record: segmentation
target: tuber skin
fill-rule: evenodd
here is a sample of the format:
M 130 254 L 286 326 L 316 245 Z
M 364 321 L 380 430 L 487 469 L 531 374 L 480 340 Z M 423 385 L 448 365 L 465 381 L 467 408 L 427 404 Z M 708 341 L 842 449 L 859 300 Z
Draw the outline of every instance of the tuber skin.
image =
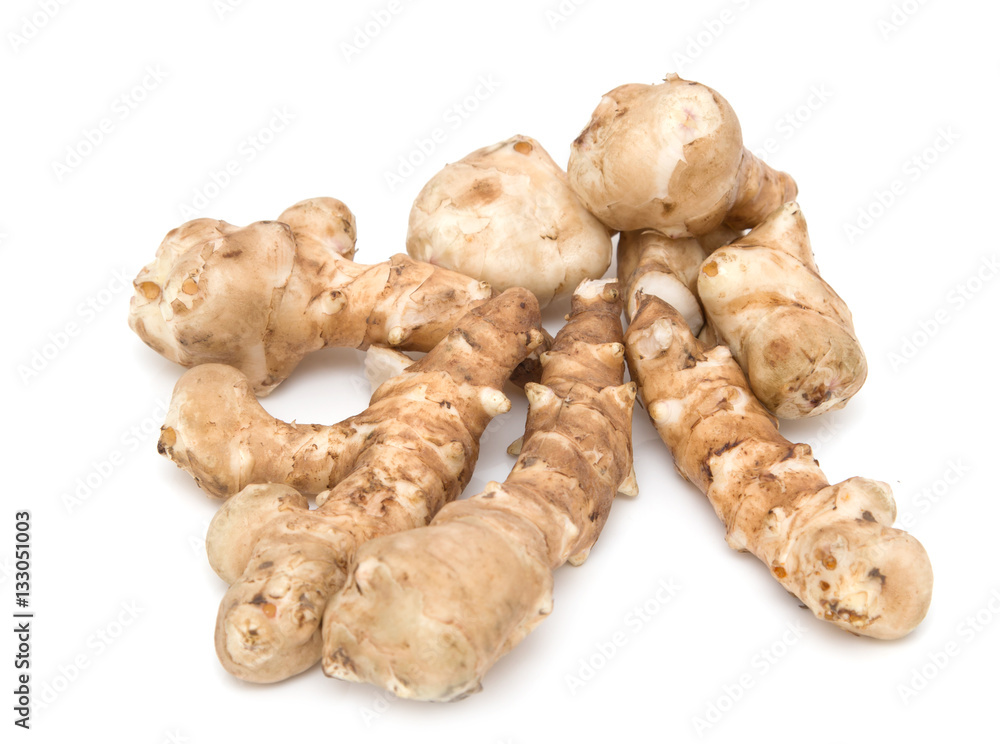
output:
M 355 466 L 356 460 L 373 438 L 402 417 L 412 425 L 409 411 L 377 389 L 367 410 L 333 425 L 286 423 L 271 416 L 259 403 L 246 376 L 229 365 L 207 364 L 188 369 L 176 383 L 158 443 L 158 451 L 192 476 L 199 487 L 211 497 L 225 500 L 252 484 L 282 483 L 305 495 L 314 496 L 335 487 Z M 535 322 L 531 313 L 538 304 L 522 290 L 507 297 L 503 306 L 510 319 L 500 316 L 506 326 L 500 325 L 497 332 L 509 333 L 508 326 Z M 542 336 L 537 322 L 521 339 L 526 354 L 537 347 Z M 513 297 L 526 308 L 508 309 Z M 497 369 L 502 386 L 504 367 Z M 489 354 L 510 353 L 502 348 Z
M 484 280 L 499 291 L 514 286 L 524 286 L 535 294 L 542 308 L 553 299 L 570 294 L 581 280 L 601 277 L 610 264 L 613 248 L 608 230 L 585 209 L 568 185 L 565 173 L 535 139 L 521 135 L 471 153 L 440 171 L 424 186 L 414 202 L 409 219 L 407 250 L 410 256 Z
M 697 289 L 709 321 L 747 375 L 752 390 L 765 407 L 780 418 L 791 419 L 810 417 L 843 407 L 862 386 L 867 376 L 867 363 L 847 305 L 820 276 L 813 257 L 805 221 L 797 202 L 789 202 L 776 209 L 765 221 L 735 242 L 714 252 L 702 265 L 697 280 Z
M 925 617 L 931 598 L 933 579 L 930 561 L 921 543 L 906 532 L 890 527 L 897 512 L 887 483 L 854 477 L 830 486 L 807 444 L 793 444 L 778 433 L 775 420 L 752 395 L 741 370 L 724 345 L 708 349 L 694 338 L 680 314 L 657 297 L 644 298 L 625 335 L 628 363 L 653 424 L 673 456 L 678 472 L 705 493 L 726 529 L 726 540 L 733 549 L 751 552 L 770 568 L 772 575 L 817 616 L 855 634 L 892 640 L 910 633 Z
M 798 189 L 790 175 L 773 170 L 743 146 L 740 124 L 730 104 L 713 89 L 670 73 L 659 85 L 627 84 L 605 94 L 586 128 L 573 143 L 568 166 L 569 182 L 587 209 L 612 230 L 628 231 L 652 228 L 671 238 L 704 236 L 724 224 L 739 231 L 756 225 L 781 204 L 795 198 Z
M 218 220 L 196 219 L 168 232 L 153 261 L 136 276 L 128 323 L 144 342 L 166 358 L 187 367 L 208 363 L 232 364 L 247 376 L 256 394 L 263 397 L 289 376 L 306 354 L 330 346 L 365 348 L 375 344 L 428 352 L 468 310 L 488 300 L 494 293 L 486 283 L 397 254 L 386 262 L 368 266 L 352 262 L 356 234 L 354 217 L 343 203 L 331 198 L 308 199 L 287 209 L 276 221 L 257 222 L 242 228 Z
M 478 454 L 478 441 L 492 417 L 509 409 L 510 402 L 499 389 L 516 365 L 541 341 L 538 304 L 527 290 L 513 288 L 469 313 L 445 339 L 401 374 L 383 383 L 374 393 L 370 409 L 344 423 L 357 434 L 344 451 L 326 451 L 326 457 L 341 460 L 342 480 L 316 498 L 317 508 L 310 511 L 307 497 L 285 483 L 250 485 L 224 504 L 208 528 L 207 549 L 212 567 L 231 585 L 221 603 L 216 626 L 216 649 L 222 665 L 238 678 L 261 683 L 278 681 L 307 670 L 321 658 L 320 620 L 329 597 L 343 585 L 353 553 L 361 544 L 376 537 L 426 524 L 444 504 L 456 498 L 468 483 Z M 257 435 L 264 438 L 274 431 L 267 428 Z
M 625 315 L 628 320 L 634 315 L 640 295 L 650 295 L 659 297 L 679 311 L 697 336 L 705 323 L 703 311 L 697 295 L 697 286 L 699 271 L 705 257 L 722 245 L 727 245 L 741 234 L 724 226 L 700 238 L 671 239 L 652 229 L 621 233 L 617 249 L 617 267 L 618 279 L 625 292 Z
M 428 526 L 372 540 L 358 550 L 350 577 L 328 606 L 323 623 L 325 674 L 347 680 L 372 682 L 402 697 L 439 701 L 456 700 L 480 689 L 482 676 L 552 611 L 552 571 L 566 562 L 581 564 L 598 538 L 619 487 L 631 489 L 631 417 L 636 385 L 622 383 L 624 370 L 619 291 L 614 281 L 583 282 L 572 298 L 572 316 L 543 357 L 542 383 L 525 386 L 530 406 L 521 453 L 505 483 L 490 482 L 481 494 L 445 506 Z

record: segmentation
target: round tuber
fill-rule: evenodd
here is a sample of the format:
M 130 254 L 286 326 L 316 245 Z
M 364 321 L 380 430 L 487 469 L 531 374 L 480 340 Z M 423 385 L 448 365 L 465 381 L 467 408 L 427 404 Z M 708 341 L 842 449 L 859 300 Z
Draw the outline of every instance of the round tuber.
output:
M 587 209 L 611 229 L 622 231 L 652 228 L 674 238 L 705 235 L 724 223 L 739 231 L 754 226 L 778 206 L 796 197 L 797 187 L 789 175 L 773 170 L 743 146 L 740 124 L 730 104 L 713 89 L 671 74 L 659 85 L 627 84 L 608 92 L 593 113 L 590 123 L 573 143 L 568 168 L 569 182 Z
M 536 140 L 521 135 L 476 151 L 440 171 L 421 189 L 410 212 L 407 251 L 411 256 L 485 281 L 499 291 L 521 285 L 534 293 L 543 308 L 554 298 L 571 293 L 581 280 L 600 278 L 611 263 L 612 247 L 609 231 L 585 209 L 567 183 L 566 175 Z

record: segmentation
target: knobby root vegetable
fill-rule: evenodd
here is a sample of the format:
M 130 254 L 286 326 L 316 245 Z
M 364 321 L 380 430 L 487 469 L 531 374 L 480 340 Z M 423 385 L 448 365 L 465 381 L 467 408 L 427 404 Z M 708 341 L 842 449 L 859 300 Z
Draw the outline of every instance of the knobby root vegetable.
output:
M 287 423 L 274 418 L 260 405 L 245 375 L 229 365 L 205 364 L 186 371 L 176 383 L 158 442 L 158 451 L 191 475 L 210 497 L 226 499 L 252 484 L 273 483 L 287 484 L 305 495 L 315 495 L 334 487 L 354 469 L 356 460 L 377 436 L 396 427 L 405 430 L 411 423 L 399 423 L 401 415 L 409 422 L 409 411 L 398 412 L 400 401 L 383 391 L 374 391 L 368 410 L 334 425 Z M 461 323 L 476 323 L 478 334 L 504 334 L 505 344 L 482 350 L 482 361 L 500 364 L 487 378 L 499 388 L 508 374 L 507 355 L 518 354 L 521 358 L 537 346 L 541 335 L 535 317 L 537 302 L 524 290 L 506 295 L 503 304 L 483 305 Z M 485 307 L 494 307 L 486 317 L 479 310 Z M 513 345 L 516 333 L 520 333 L 519 346 Z M 501 395 L 490 389 L 484 395 Z
M 329 603 L 323 624 L 325 673 L 342 679 L 373 682 L 403 697 L 440 701 L 456 699 L 478 690 L 483 676 L 496 660 L 517 645 L 552 609 L 552 571 L 567 561 L 581 563 L 597 539 L 620 484 L 630 485 L 633 383 L 622 384 L 624 368 L 619 295 L 615 282 L 584 282 L 574 295 L 571 318 L 543 357 L 542 383 L 525 386 L 530 405 L 521 454 L 504 484 L 490 482 L 481 494 L 445 506 L 429 526 L 373 540 L 359 548 L 352 572 L 342 591 Z
M 855 477 L 830 486 L 807 444 L 793 444 L 778 433 L 775 421 L 750 392 L 743 374 L 724 345 L 708 350 L 692 336 L 681 315 L 657 298 L 645 298 L 625 335 L 630 370 L 657 431 L 672 453 L 679 473 L 705 493 L 725 526 L 728 544 L 735 549 L 751 552 L 769 567 L 774 577 L 818 616 L 856 634 L 891 640 L 906 635 L 923 619 L 930 603 L 933 579 L 930 562 L 922 545 L 908 533 L 891 527 L 896 510 L 888 484 Z
M 355 218 L 344 204 L 330 197 L 305 200 L 287 209 L 276 221 L 257 222 L 242 228 L 215 219 L 194 219 L 167 234 L 154 259 L 137 275 L 128 323 L 146 344 L 172 361 L 188 367 L 213 362 L 234 365 L 247 376 L 257 395 L 265 395 L 285 379 L 307 353 L 329 346 L 364 348 L 380 345 L 427 351 L 444 336 L 466 312 L 494 294 L 486 283 L 400 255 L 371 266 L 354 263 Z
M 536 140 L 521 135 L 476 151 L 440 171 L 422 188 L 411 209 L 406 251 L 413 257 L 487 281 L 498 290 L 520 285 L 533 291 L 543 308 L 555 297 L 568 295 L 581 280 L 601 277 L 611 262 L 612 248 L 609 231 L 586 210 L 567 183 L 566 175 Z
M 699 270 L 705 257 L 721 246 L 729 244 L 741 234 L 724 226 L 703 237 L 671 239 L 652 229 L 621 233 L 617 249 L 617 269 L 618 279 L 625 292 L 625 313 L 628 320 L 634 315 L 640 295 L 658 296 L 679 311 L 697 336 L 704 324 L 704 316 L 697 294 L 697 285 Z
M 317 508 L 310 511 L 306 496 L 283 484 L 250 486 L 225 503 L 210 525 L 206 545 L 213 568 L 231 585 L 220 605 L 216 628 L 216 650 L 224 667 L 239 678 L 256 682 L 275 682 L 303 671 L 319 660 L 321 649 L 320 621 L 328 598 L 342 586 L 355 549 L 368 539 L 425 524 L 445 503 L 456 498 L 469 481 L 478 453 L 479 439 L 491 419 L 511 406 L 500 389 L 509 373 L 540 340 L 538 305 L 528 291 L 514 288 L 469 313 L 447 337 L 419 361 L 375 390 L 370 408 L 339 427 L 351 439 L 344 450 L 323 450 L 325 458 L 337 461 L 340 482 L 316 498 Z M 257 433 L 260 439 L 275 434 L 273 427 Z M 286 453 L 291 461 L 298 459 L 298 451 Z
M 843 407 L 862 386 L 867 374 L 867 363 L 846 304 L 820 276 L 815 264 L 803 215 L 795 201 L 780 206 L 764 222 L 737 241 L 714 252 L 701 266 L 696 286 L 708 318 L 746 374 L 753 392 L 772 413 L 786 419 L 807 417 Z
M 740 124 L 730 104 L 711 88 L 670 74 L 660 85 L 627 84 L 608 92 L 593 113 L 590 123 L 573 143 L 568 168 L 569 182 L 587 209 L 611 229 L 626 231 L 653 228 L 672 238 L 704 235 L 724 223 L 737 230 L 754 226 L 781 204 L 795 198 L 798 189 L 789 175 L 773 170 L 743 146 Z

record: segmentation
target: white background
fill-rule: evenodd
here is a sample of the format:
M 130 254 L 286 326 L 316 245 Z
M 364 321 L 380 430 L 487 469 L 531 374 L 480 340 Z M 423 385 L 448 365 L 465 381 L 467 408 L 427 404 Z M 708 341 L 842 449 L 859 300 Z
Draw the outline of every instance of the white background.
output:
M 949 734 L 963 741 L 993 714 L 1000 635 L 995 459 L 998 430 L 996 326 L 1000 282 L 982 261 L 996 259 L 996 141 L 997 4 L 981 2 L 630 2 L 472 3 L 399 0 L 349 3 L 247 0 L 231 8 L 211 1 L 50 3 L 10 0 L 1 11 L 0 250 L 4 263 L 5 495 L 0 524 L 0 606 L 12 613 L 14 511 L 31 510 L 32 693 L 38 703 L 23 738 L 60 743 L 86 731 L 115 742 L 340 741 L 528 742 L 614 739 L 735 741 L 755 733 L 779 741 L 903 740 Z M 537 138 L 560 164 L 603 93 L 622 83 L 655 82 L 671 69 L 717 88 L 739 112 L 747 145 L 795 176 L 823 275 L 850 304 L 871 365 L 867 385 L 842 413 L 782 427 L 786 436 L 812 444 L 832 482 L 857 474 L 890 482 L 905 522 L 928 549 L 935 568 L 935 596 L 926 621 L 904 641 L 880 642 L 851 636 L 810 617 L 752 557 L 730 551 L 708 502 L 674 473 L 669 456 L 640 410 L 633 431 L 641 496 L 620 501 L 587 564 L 558 571 L 554 614 L 486 676 L 484 692 L 452 705 L 383 700 L 375 688 L 326 679 L 317 669 L 281 684 L 259 687 L 229 678 L 215 659 L 211 632 L 224 585 L 208 567 L 201 540 L 216 505 L 154 449 L 163 405 L 181 371 L 145 347 L 127 328 L 128 283 L 217 172 L 235 159 L 240 171 L 196 213 L 240 224 L 272 218 L 299 199 L 327 194 L 344 200 L 358 216 L 360 261 L 376 262 L 403 250 L 409 205 L 424 182 L 445 163 L 519 132 Z M 286 420 L 334 422 L 363 408 L 360 352 L 335 350 L 311 356 L 265 405 Z M 519 434 L 526 406 L 516 397 L 515 409 L 487 434 L 471 491 L 507 473 L 506 445 Z M 386 180 L 436 127 L 445 139 L 393 189 Z M 13 633 L 2 642 L 3 691 L 15 686 Z M 359 38 L 373 13 L 392 18 L 372 39 Z M 573 691 L 566 678 L 590 663 L 601 668 Z M 5 693 L 3 728 L 13 729 L 13 695 Z M 655 599 L 662 581 L 680 587 L 668 603 Z M 96 146 L 85 145 L 103 118 L 111 125 Z M 612 656 L 605 645 L 619 631 L 628 639 Z M 274 134 L 274 110 L 292 119 Z M 564 308 L 545 314 L 554 333 Z M 652 612 L 638 623 L 635 606 Z

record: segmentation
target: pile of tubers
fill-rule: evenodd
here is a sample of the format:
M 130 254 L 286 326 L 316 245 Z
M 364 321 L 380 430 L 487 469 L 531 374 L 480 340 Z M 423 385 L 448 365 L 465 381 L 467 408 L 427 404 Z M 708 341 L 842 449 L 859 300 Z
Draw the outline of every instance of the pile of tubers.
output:
M 222 666 L 240 679 L 274 683 L 320 664 L 329 677 L 374 683 L 402 697 L 446 702 L 478 691 L 484 674 L 552 611 L 552 572 L 564 563 L 582 564 L 603 529 L 616 493 L 638 493 L 630 438 L 637 395 L 683 476 L 705 494 L 723 523 L 729 546 L 756 555 L 779 582 L 818 617 L 857 635 L 894 640 L 912 631 L 927 613 L 932 589 L 931 563 L 919 541 L 894 527 L 895 505 L 888 485 L 859 476 L 831 486 L 807 446 L 779 435 L 776 420 L 810 417 L 843 407 L 864 383 L 867 365 L 846 304 L 818 274 L 794 181 L 748 152 L 732 107 L 712 88 L 671 75 L 658 85 L 622 85 L 604 96 L 572 148 L 566 172 L 530 137 L 516 136 L 448 165 L 425 185 L 412 206 L 405 254 L 368 267 L 353 261 L 357 227 L 348 206 L 332 198 L 306 199 L 269 220 L 240 228 L 218 220 L 196 219 L 168 232 L 155 257 L 137 276 L 128 322 L 148 347 L 189 369 L 177 382 L 157 447 L 212 497 L 225 500 L 207 530 L 209 564 L 227 584 L 214 633 Z M 305 354 L 331 345 L 366 349 L 379 377 L 367 409 L 335 425 L 305 425 L 275 420 L 257 402 L 290 375 Z M 511 408 L 503 386 L 512 379 L 530 403 L 525 432 L 510 450 L 517 458 L 507 479 L 463 500 L 489 420 Z M 540 307 L 571 294 L 571 310 L 554 339 L 542 329 Z M 603 278 L 611 265 L 617 233 L 617 278 Z M 416 362 L 402 351 L 427 352 Z

